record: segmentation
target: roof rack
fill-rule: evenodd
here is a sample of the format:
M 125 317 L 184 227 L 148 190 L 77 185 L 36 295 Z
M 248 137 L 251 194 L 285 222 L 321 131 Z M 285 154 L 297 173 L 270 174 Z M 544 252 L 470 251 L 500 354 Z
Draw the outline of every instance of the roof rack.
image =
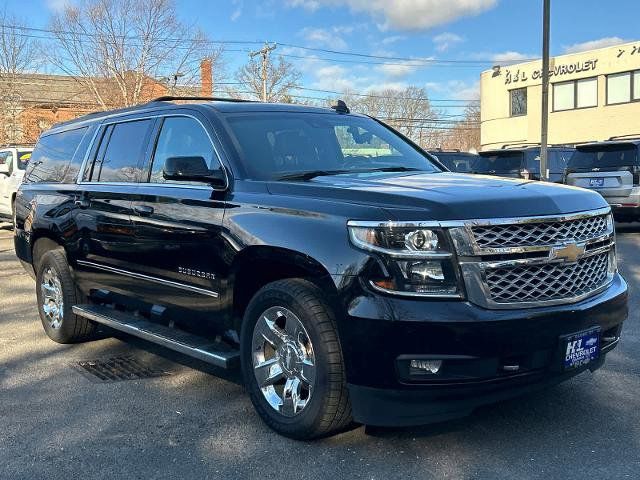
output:
M 236 102 L 254 102 L 251 100 L 247 100 L 243 99 L 219 97 L 197 96 L 160 96 L 149 101 L 148 103 L 159 102 L 171 101 L 184 100 L 200 100 L 213 101 Z
M 519 143 L 505 144 L 500 148 L 503 149 L 507 149 L 512 147 L 525 146 L 539 146 L 540 144 L 541 143 L 533 142 L 517 142 Z
M 627 135 L 623 135 L 613 136 L 608 139 L 610 141 L 618 139 L 636 139 L 640 138 L 640 134 L 625 134 Z

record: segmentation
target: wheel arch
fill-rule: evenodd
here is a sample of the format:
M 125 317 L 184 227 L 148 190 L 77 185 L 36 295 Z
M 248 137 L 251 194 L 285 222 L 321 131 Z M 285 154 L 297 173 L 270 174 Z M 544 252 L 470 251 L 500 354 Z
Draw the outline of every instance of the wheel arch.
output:
M 288 278 L 304 278 L 316 284 L 327 294 L 332 302 L 337 296 L 337 288 L 330 274 L 321 263 L 311 257 L 300 252 L 280 247 L 264 246 L 252 246 L 246 248 L 235 258 L 231 268 L 230 283 L 232 287 L 232 307 L 235 327 L 239 330 L 244 312 L 251 299 L 260 288 L 271 282 Z

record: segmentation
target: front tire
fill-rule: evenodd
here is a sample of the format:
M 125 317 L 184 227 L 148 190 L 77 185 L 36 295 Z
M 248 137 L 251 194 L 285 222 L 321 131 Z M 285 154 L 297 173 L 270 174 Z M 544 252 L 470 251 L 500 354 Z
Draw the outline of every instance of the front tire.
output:
M 241 361 L 245 385 L 256 410 L 265 423 L 280 434 L 297 439 L 311 439 L 339 432 L 351 424 L 351 411 L 346 384 L 344 364 L 333 311 L 322 292 L 314 283 L 301 279 L 288 279 L 270 283 L 257 292 L 246 309 L 241 334 Z
M 70 271 L 64 251 L 60 248 L 44 253 L 38 264 L 36 275 L 36 291 L 39 315 L 45 331 L 49 338 L 59 343 L 75 343 L 85 341 L 91 338 L 95 331 L 96 327 L 94 323 L 73 313 L 72 306 L 81 303 L 82 296 L 76 287 Z

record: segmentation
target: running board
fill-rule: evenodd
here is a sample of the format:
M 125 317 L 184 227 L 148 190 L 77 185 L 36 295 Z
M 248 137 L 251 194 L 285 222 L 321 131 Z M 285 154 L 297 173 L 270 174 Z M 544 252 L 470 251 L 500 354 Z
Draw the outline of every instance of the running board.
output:
M 75 305 L 71 308 L 75 314 L 106 326 L 160 345 L 189 356 L 225 369 L 235 368 L 239 363 L 239 351 L 231 348 L 225 344 L 152 322 L 140 317 L 104 306 L 92 305 Z

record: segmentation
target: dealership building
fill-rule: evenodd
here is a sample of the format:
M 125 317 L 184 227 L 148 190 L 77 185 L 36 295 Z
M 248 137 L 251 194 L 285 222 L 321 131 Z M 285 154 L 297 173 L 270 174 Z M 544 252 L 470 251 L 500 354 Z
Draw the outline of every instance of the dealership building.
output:
M 600 49 L 553 57 L 550 62 L 549 112 L 549 144 L 574 144 L 608 139 L 615 136 L 640 135 L 640 41 Z M 497 65 L 481 74 L 481 145 L 483 150 L 499 148 L 507 144 L 540 143 L 542 78 L 541 60 L 504 66 Z

